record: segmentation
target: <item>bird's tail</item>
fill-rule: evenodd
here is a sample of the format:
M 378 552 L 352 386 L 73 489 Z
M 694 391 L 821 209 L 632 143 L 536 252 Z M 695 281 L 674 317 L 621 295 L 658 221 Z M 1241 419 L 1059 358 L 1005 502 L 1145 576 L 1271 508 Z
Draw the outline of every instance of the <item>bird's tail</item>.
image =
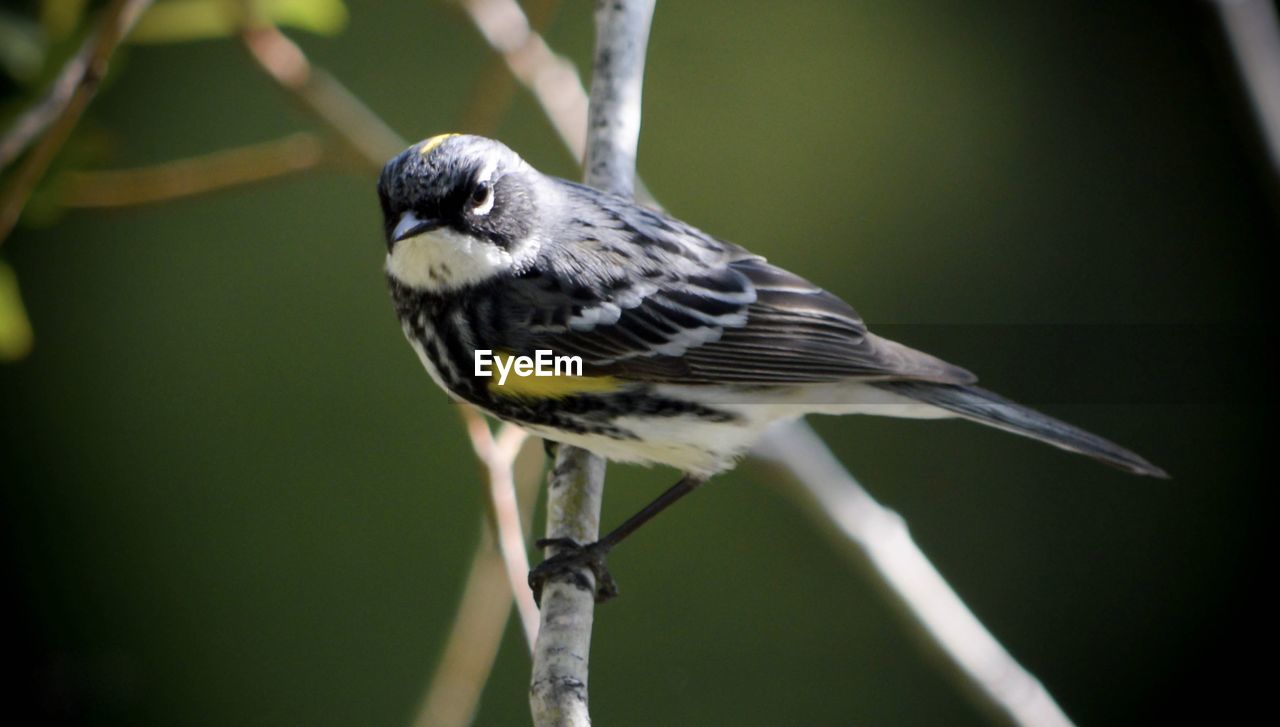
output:
M 1110 441 L 1016 403 L 979 387 L 911 381 L 876 382 L 875 386 L 905 397 L 949 411 L 959 416 L 1013 433 L 1039 440 L 1060 448 L 1085 455 L 1107 464 L 1135 474 L 1167 478 L 1167 473 L 1140 456 Z

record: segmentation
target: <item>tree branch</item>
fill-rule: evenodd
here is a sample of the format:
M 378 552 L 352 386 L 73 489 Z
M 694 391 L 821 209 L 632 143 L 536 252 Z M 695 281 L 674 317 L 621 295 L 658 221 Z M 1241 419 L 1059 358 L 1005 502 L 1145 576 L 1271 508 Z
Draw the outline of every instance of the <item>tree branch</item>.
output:
M 655 0 L 598 0 L 595 13 L 597 36 L 587 139 L 586 184 L 629 197 L 634 190 L 635 160 L 641 116 L 641 93 L 645 53 Z M 569 576 L 549 578 L 543 589 L 541 627 L 535 648 L 530 690 L 530 702 L 534 723 L 537 727 L 589 725 L 588 696 L 589 655 L 594 609 L 595 586 L 593 574 L 582 572 L 591 588 L 580 589 Z M 556 464 L 549 481 L 547 538 L 568 537 L 582 544 L 598 539 L 605 467 L 602 457 L 562 444 L 557 451 Z
M 502 55 L 494 55 L 489 58 L 474 82 L 471 97 L 458 127 L 459 131 L 491 137 L 510 108 L 516 91 L 520 86 L 507 65 L 507 59 Z M 552 20 L 559 5 L 559 0 L 531 0 L 525 4 L 529 18 L 523 36 L 529 37 L 529 30 L 545 28 Z M 474 3 L 466 2 L 461 4 L 470 17 L 475 18 L 468 6 Z M 531 34 L 537 38 L 537 30 Z
M 110 58 L 145 9 L 151 4 L 151 0 L 115 0 L 104 10 L 97 28 L 85 42 L 81 49 L 64 67 L 45 99 L 19 119 L 0 144 L 0 167 L 6 167 L 31 144 L 35 144 L 0 197 L 0 246 L 6 240 L 16 224 L 31 194 L 58 152 L 71 134 L 105 77 Z
M 319 136 L 308 132 L 297 132 L 283 138 L 139 168 L 127 169 L 69 172 L 65 176 L 69 188 L 60 202 L 68 207 L 105 208 L 158 203 L 271 180 L 316 168 L 325 161 L 325 146 Z
M 536 32 L 515 0 L 460 0 L 460 4 L 487 42 L 504 60 L 511 74 L 534 95 L 575 159 L 581 161 L 585 156 L 587 133 L 588 98 L 576 68 L 568 59 L 553 52 L 542 37 Z
M 313 66 L 300 48 L 277 28 L 268 24 L 247 28 L 241 36 L 244 44 L 261 68 L 294 97 L 310 112 L 329 126 L 360 160 L 375 170 L 380 170 L 386 161 L 409 145 L 335 78 L 323 69 Z
M 550 578 L 543 586 L 538 637 L 534 647 L 530 694 L 531 713 L 536 727 L 584 727 L 590 724 L 587 694 L 589 653 L 594 613 L 595 580 L 591 571 L 582 571 L 588 587 L 584 588 L 560 578 Z M 598 537 L 605 468 L 604 460 L 582 449 L 563 445 L 557 447 L 555 463 L 548 475 L 546 536 L 551 538 L 566 537 L 581 543 L 593 542 Z
M 528 646 L 532 649 L 537 636 L 539 624 L 539 612 L 527 582 L 529 565 L 514 477 L 514 467 L 516 458 L 529 435 L 524 429 L 509 423 L 501 425 L 496 439 L 492 434 L 482 414 L 472 406 L 462 405 L 461 410 L 476 456 L 485 467 L 489 484 L 487 502 L 493 529 L 497 534 L 497 546 L 503 560 L 509 587 L 514 597 Z
M 597 40 L 589 107 L 586 156 L 584 160 L 585 180 L 588 185 L 625 197 L 633 197 L 636 173 L 636 157 L 641 121 L 641 96 L 646 50 L 655 0 L 597 0 L 596 14 Z

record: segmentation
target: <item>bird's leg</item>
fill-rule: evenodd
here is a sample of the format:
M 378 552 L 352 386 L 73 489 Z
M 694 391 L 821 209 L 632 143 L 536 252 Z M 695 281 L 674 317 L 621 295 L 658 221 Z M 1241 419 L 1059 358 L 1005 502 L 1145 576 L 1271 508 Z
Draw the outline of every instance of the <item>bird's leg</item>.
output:
M 537 601 L 540 605 L 542 587 L 551 576 L 567 572 L 571 574 L 575 584 L 584 589 L 590 586 L 580 570 L 584 568 L 589 569 L 595 577 L 595 597 L 597 602 L 607 601 L 617 595 L 618 591 L 616 584 L 609 572 L 605 560 L 610 550 L 650 520 L 705 482 L 706 478 L 686 474 L 682 479 L 620 525 L 593 543 L 584 545 L 568 538 L 540 538 L 535 544 L 538 548 L 555 547 L 562 549 L 531 570 L 527 579 Z

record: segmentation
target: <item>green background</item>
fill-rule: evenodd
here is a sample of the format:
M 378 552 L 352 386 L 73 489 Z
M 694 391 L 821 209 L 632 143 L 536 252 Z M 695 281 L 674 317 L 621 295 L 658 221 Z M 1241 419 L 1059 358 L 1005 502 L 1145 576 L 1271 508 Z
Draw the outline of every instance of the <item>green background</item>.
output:
M 1277 231 L 1274 184 L 1210 10 L 1198 4 L 1045 2 L 659 2 L 649 55 L 639 170 L 672 213 L 805 275 L 851 301 L 875 328 L 979 372 L 985 384 L 1130 446 L 1173 473 L 1170 482 L 1134 478 L 1037 444 L 964 423 L 851 418 L 814 421 L 836 452 L 881 500 L 906 516 L 919 543 L 984 622 L 1082 724 L 1134 724 L 1175 716 L 1229 717 L 1263 682 L 1243 655 L 1267 656 L 1254 584 L 1264 580 L 1263 403 L 1273 395 L 1261 308 Z M 38 342 L 30 358 L 0 368 L 0 457 L 11 626 L 14 702 L 43 723 L 405 725 L 414 712 L 446 635 L 482 516 L 477 470 L 455 413 L 404 344 L 383 286 L 379 211 L 371 174 L 322 173 L 154 207 L 68 214 L 50 225 L 21 227 L 2 251 L 19 276 Z M 612 557 L 624 596 L 597 612 L 590 699 L 599 725 L 973 724 L 987 721 L 886 601 L 875 582 L 836 553 L 793 505 L 747 467 L 715 480 Z M 314 124 L 230 41 L 129 47 L 85 122 L 112 142 L 107 168 L 150 163 L 263 140 Z M 435 2 L 352 2 L 349 28 L 331 39 L 294 33 L 303 48 L 409 139 L 455 129 L 490 52 L 462 14 Z M 513 623 L 477 716 L 480 724 L 526 724 L 528 659 Z M 521 93 L 496 134 L 546 173 L 578 175 L 535 103 Z M 674 480 L 674 472 L 614 466 L 610 469 L 604 520 L 617 522 Z M 547 38 L 587 72 L 592 44 L 591 3 L 564 1 Z

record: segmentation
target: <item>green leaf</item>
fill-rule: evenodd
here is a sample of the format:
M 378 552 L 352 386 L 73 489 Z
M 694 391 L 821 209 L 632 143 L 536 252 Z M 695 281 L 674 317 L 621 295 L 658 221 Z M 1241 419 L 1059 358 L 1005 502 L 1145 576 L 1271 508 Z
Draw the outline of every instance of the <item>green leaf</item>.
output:
M 16 274 L 4 261 L 0 261 L 0 361 L 15 361 L 25 357 L 31 351 L 34 341 L 32 329 L 21 298 Z
M 335 35 L 344 29 L 348 20 L 348 12 L 343 0 L 255 0 L 255 10 L 274 23 L 293 27 L 322 35 Z
M 253 0 L 247 3 L 242 0 L 169 0 L 152 5 L 139 21 L 130 36 L 130 41 L 142 43 L 165 43 L 229 37 L 238 33 L 246 26 L 248 12 L 258 19 L 278 25 L 293 27 L 322 35 L 333 35 L 344 29 L 348 19 L 348 12 L 342 0 Z

